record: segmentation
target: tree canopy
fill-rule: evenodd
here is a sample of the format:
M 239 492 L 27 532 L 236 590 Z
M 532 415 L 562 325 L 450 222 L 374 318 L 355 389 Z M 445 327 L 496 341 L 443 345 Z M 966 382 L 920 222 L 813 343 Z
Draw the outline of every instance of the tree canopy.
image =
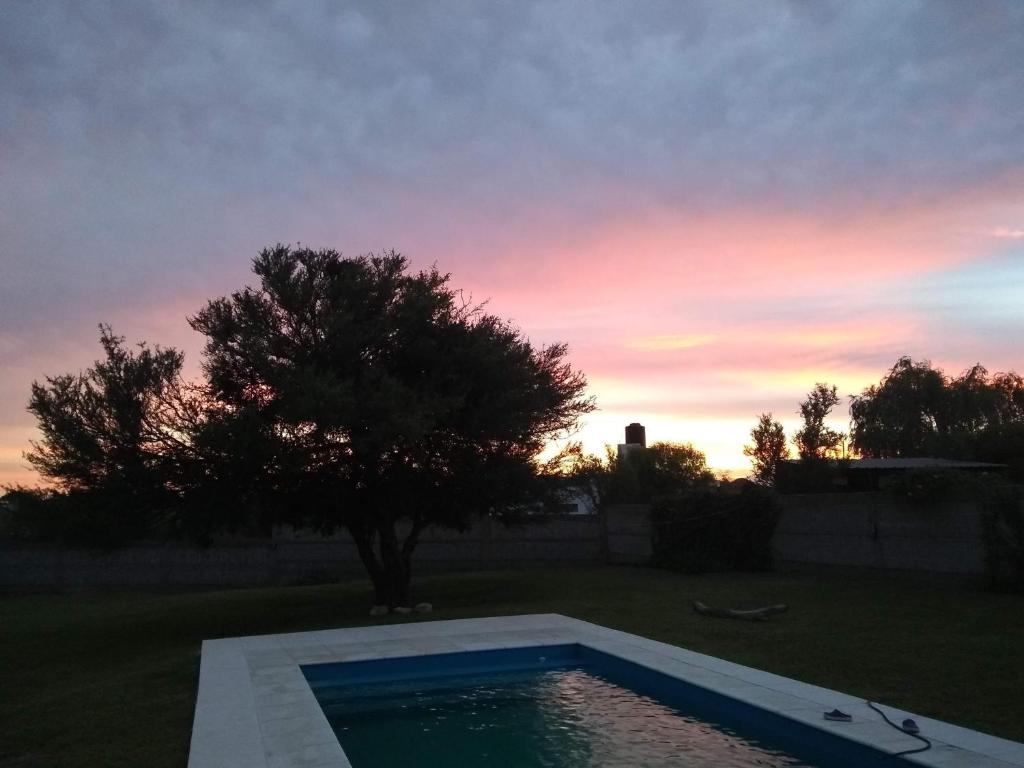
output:
M 836 386 L 823 383 L 817 383 L 804 402 L 800 404 L 799 413 L 804 421 L 802 428 L 795 433 L 794 439 L 800 458 L 805 461 L 814 461 L 838 457 L 845 435 L 826 426 L 825 420 L 839 401 Z
M 751 476 L 752 481 L 761 485 L 773 486 L 779 462 L 783 461 L 789 457 L 785 433 L 781 423 L 773 419 L 771 413 L 762 413 L 757 424 L 751 431 L 752 443 L 744 446 L 743 453 L 751 459 L 753 470 Z
M 537 456 L 550 439 L 570 433 L 594 404 L 585 395 L 585 377 L 567 364 L 565 344 L 537 348 L 511 324 L 466 301 L 435 268 L 412 274 L 404 257 L 396 253 L 344 259 L 336 251 L 279 246 L 264 250 L 253 262 L 259 285 L 210 302 L 189 322 L 207 337 L 204 367 L 216 415 L 204 431 L 214 431 L 226 467 L 233 448 L 261 456 L 260 473 L 274 518 L 310 524 L 325 532 L 342 526 L 350 531 L 374 584 L 378 604 L 407 605 L 411 556 L 423 530 L 431 524 L 464 529 L 476 514 L 511 515 L 530 503 L 539 491 Z
M 183 426 L 190 407 L 186 388 L 181 379 L 183 355 L 177 350 L 139 344 L 134 350 L 107 326 L 100 325 L 100 342 L 105 356 L 84 372 L 56 376 L 32 384 L 28 410 L 36 417 L 41 436 L 26 454 L 27 459 L 61 494 L 43 493 L 34 508 L 42 508 L 43 499 L 51 499 L 54 513 L 45 527 L 54 528 L 58 537 L 76 530 L 78 537 L 92 543 L 109 544 L 142 535 L 153 526 L 153 518 L 173 506 L 181 487 L 183 451 L 188 439 Z M 25 500 L 32 493 L 21 488 Z
M 148 348 L 144 343 L 134 352 L 126 346 L 124 337 L 116 336 L 108 326 L 100 326 L 100 341 L 106 357 L 84 372 L 46 378 L 46 383 L 33 382 L 28 409 L 37 419 L 42 438 L 25 457 L 42 475 L 65 489 L 72 490 L 120 485 L 138 489 L 160 483 L 155 479 L 165 446 L 156 426 L 158 412 L 169 392 L 178 386 L 183 356 L 175 349 Z
M 851 404 L 852 445 L 861 454 L 868 457 L 902 457 L 935 456 L 964 459 L 980 458 L 999 459 L 998 450 L 994 456 L 991 447 L 1014 441 L 1010 436 L 1024 423 L 1024 379 L 1012 372 L 992 375 L 981 365 L 975 365 L 957 377 L 949 377 L 928 361 L 915 362 L 908 356 L 899 359 L 879 383 L 864 390 Z
M 707 464 L 705 454 L 689 443 L 658 441 L 646 448 L 627 451 L 621 455 L 609 450 L 605 468 L 605 476 L 603 493 L 606 499 L 613 502 L 648 502 L 656 498 L 677 494 L 699 487 L 714 485 L 715 479 Z

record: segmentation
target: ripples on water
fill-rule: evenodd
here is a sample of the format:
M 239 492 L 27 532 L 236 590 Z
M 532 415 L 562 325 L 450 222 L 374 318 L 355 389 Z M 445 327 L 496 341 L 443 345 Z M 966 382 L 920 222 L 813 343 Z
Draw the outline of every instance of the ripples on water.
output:
M 677 768 L 813 768 L 809 764 L 661 704 L 656 701 L 577 668 L 537 672 L 348 687 L 320 695 L 331 723 L 355 768 L 498 766 L 510 768 L 608 768 L 614 767 Z

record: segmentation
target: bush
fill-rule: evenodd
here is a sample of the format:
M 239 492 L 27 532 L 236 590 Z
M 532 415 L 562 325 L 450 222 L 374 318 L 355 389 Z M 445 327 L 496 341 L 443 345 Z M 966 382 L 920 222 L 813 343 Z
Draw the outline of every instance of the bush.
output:
M 770 571 L 773 564 L 770 544 L 780 513 L 777 498 L 771 490 L 748 483 L 738 490 L 732 487 L 717 488 L 700 488 L 656 501 L 652 506 L 653 538 L 653 561 L 656 566 L 692 573 L 714 571 Z
M 983 501 L 991 488 L 1005 482 L 1000 476 L 987 473 L 981 473 L 942 469 L 915 469 L 893 474 L 880 480 L 879 489 L 902 500 L 921 505 L 932 505 L 948 501 L 977 500 Z
M 786 494 L 826 493 L 847 490 L 847 472 L 849 461 L 842 459 L 802 459 L 798 461 L 784 461 L 779 463 L 776 470 L 775 488 L 779 493 Z
M 121 546 L 133 540 L 151 535 L 160 527 L 156 512 L 140 512 L 138 504 L 122 496 L 95 491 L 58 492 L 43 489 L 18 487 L 11 489 L 0 499 L 3 509 L 1 534 L 5 537 L 23 541 L 46 542 L 102 548 Z

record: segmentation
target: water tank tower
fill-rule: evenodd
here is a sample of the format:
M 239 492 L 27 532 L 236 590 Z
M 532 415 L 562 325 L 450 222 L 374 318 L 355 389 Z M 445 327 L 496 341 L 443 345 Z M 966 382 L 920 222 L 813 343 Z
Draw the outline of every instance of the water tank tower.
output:
M 634 422 L 625 427 L 625 444 L 630 445 L 638 445 L 642 447 L 646 447 L 646 435 L 645 428 L 642 424 Z

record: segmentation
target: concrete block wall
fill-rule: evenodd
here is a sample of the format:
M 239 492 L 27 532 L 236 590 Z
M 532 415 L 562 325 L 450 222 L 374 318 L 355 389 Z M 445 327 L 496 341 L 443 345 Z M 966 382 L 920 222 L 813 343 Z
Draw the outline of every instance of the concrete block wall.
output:
M 345 532 L 330 538 L 284 531 L 269 540 L 227 542 L 204 550 L 180 544 L 143 543 L 128 548 L 102 552 L 0 543 L 0 587 L 100 587 L 235 586 L 320 582 L 364 573 L 354 546 Z M 879 493 L 784 495 L 780 520 L 771 544 L 779 567 L 848 567 L 972 577 L 985 573 L 980 507 L 972 503 L 945 503 L 922 508 Z M 414 557 L 417 572 L 494 568 L 533 564 L 650 564 L 652 552 L 650 511 L 647 505 L 611 505 L 602 514 L 556 516 L 509 529 L 486 518 L 467 532 L 432 530 L 425 532 Z
M 924 506 L 902 501 L 884 493 L 836 493 L 781 496 L 781 517 L 771 542 L 777 565 L 782 567 L 817 566 L 862 568 L 892 571 L 909 571 L 965 577 L 981 576 L 985 569 L 980 506 L 972 502 L 953 502 Z M 651 557 L 652 526 L 649 509 L 646 505 L 614 505 L 606 510 L 608 562 L 626 564 L 649 564 Z
M 980 505 L 974 502 L 951 502 L 923 505 L 902 501 L 884 493 L 848 493 L 782 496 L 783 510 L 772 543 L 777 562 L 783 565 L 822 565 L 969 576 L 980 576 L 985 569 Z
M 64 549 L 48 545 L 0 544 L 0 587 L 13 588 L 47 587 L 70 588 L 101 587 L 249 586 L 327 581 L 364 572 L 355 547 L 345 532 L 329 538 L 284 530 L 272 539 L 224 542 L 208 548 L 198 548 L 178 543 L 140 543 L 129 547 L 107 551 Z M 595 564 L 605 562 L 604 519 L 598 515 L 564 515 L 508 529 L 486 518 L 467 532 L 428 530 L 422 537 L 413 561 L 418 572 L 493 568 L 529 564 Z
M 607 543 L 607 559 L 609 563 L 618 564 L 645 565 L 650 563 L 652 556 L 652 527 L 650 506 L 646 504 L 619 504 L 609 506 L 605 511 L 605 520 Z

